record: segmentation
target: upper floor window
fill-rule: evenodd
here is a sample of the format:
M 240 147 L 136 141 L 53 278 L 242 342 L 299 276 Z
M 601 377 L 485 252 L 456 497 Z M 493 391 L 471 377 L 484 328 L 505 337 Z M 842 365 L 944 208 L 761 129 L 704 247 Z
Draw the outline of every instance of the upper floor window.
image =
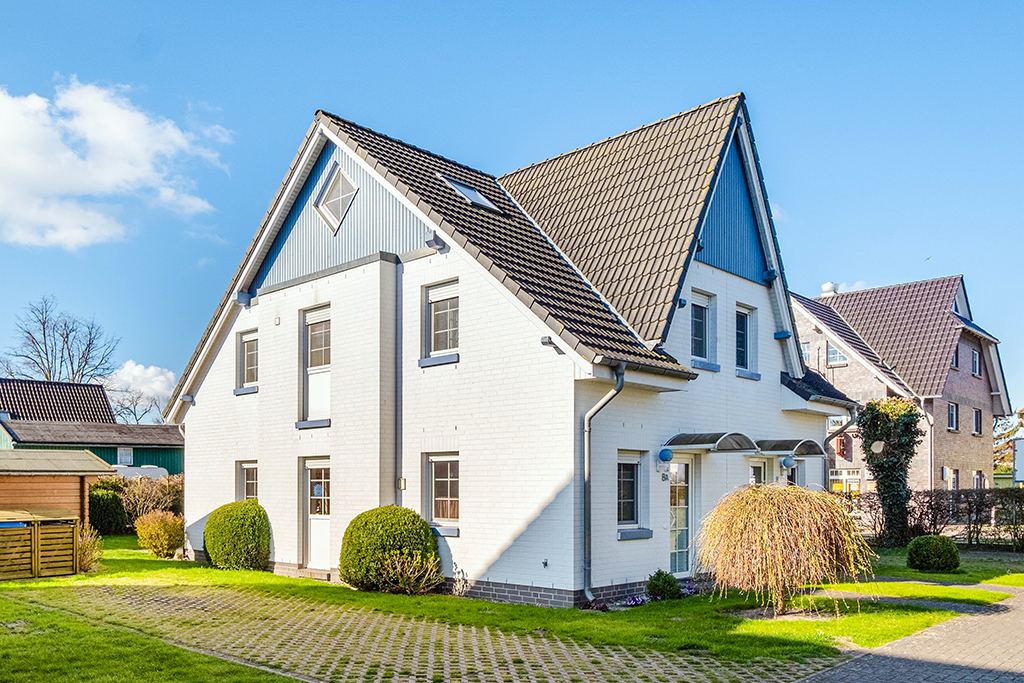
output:
M 307 324 L 308 338 L 308 367 L 313 368 L 330 365 L 331 359 L 331 320 Z
M 979 351 L 975 350 L 972 350 L 972 374 L 976 376 L 981 376 L 981 357 Z
M 743 311 L 736 311 L 736 368 L 749 369 L 749 323 L 750 313 Z
M 331 357 L 331 323 L 329 307 L 322 307 L 304 312 L 305 334 L 305 366 L 304 419 L 308 421 L 330 419 Z
M 958 430 L 959 426 L 959 405 L 950 401 L 948 404 L 947 424 L 948 430 Z
M 842 364 L 847 362 L 848 360 L 844 353 L 839 349 L 830 343 L 827 343 L 827 364 L 829 365 Z
M 983 426 L 983 412 L 979 409 L 973 409 L 973 433 L 978 435 L 982 434 Z
M 809 363 L 810 342 L 802 342 L 800 346 L 801 350 L 801 354 L 802 358 L 805 363 Z
M 458 280 L 427 288 L 428 313 L 427 318 L 427 355 L 449 354 L 458 349 L 459 345 L 459 309 Z
M 355 185 L 344 173 L 337 162 L 333 161 L 328 171 L 325 175 L 327 179 L 321 189 L 314 202 L 314 206 L 321 216 L 325 220 L 332 231 L 336 232 L 350 207 L 358 189 Z
M 239 341 L 239 386 L 254 386 L 258 381 L 258 340 L 256 330 L 240 334 Z
M 712 297 L 692 290 L 691 315 L 691 353 L 693 357 L 714 362 L 713 343 L 713 318 Z
M 951 361 L 951 367 L 959 369 L 960 365 L 959 350 L 959 344 L 954 349 L 953 355 Z

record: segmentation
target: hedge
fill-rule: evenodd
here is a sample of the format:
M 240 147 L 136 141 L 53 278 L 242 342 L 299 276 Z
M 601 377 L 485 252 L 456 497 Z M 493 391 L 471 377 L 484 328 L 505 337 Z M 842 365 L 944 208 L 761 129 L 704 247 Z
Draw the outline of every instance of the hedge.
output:
M 226 504 L 216 509 L 209 515 L 204 528 L 203 542 L 206 558 L 215 567 L 226 569 L 239 569 L 264 570 L 269 560 L 271 531 L 267 514 L 254 498 Z
M 89 512 L 90 522 L 101 536 L 124 534 L 128 523 L 128 518 L 123 505 L 121 497 L 118 493 L 112 490 L 91 488 L 89 494 Z

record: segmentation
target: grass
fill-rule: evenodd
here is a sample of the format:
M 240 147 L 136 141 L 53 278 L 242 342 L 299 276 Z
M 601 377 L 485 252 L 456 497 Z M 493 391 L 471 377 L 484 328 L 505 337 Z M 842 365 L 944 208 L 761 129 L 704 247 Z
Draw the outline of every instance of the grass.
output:
M 951 602 L 975 605 L 988 605 L 1013 597 L 1008 593 L 952 586 L 897 582 L 864 582 L 860 583 L 841 583 L 828 586 L 825 590 L 904 598 Z
M 961 567 L 951 572 L 925 571 L 910 569 L 906 566 L 907 551 L 904 547 L 894 549 L 877 549 L 878 557 L 874 563 L 874 572 L 876 576 L 881 576 L 940 582 L 971 584 L 981 583 L 1017 587 L 1024 587 L 1024 561 L 1019 554 L 1006 553 L 1007 557 L 994 559 L 998 553 L 986 553 L 976 556 L 970 551 L 961 552 Z
M 160 560 L 139 549 L 133 537 L 105 538 L 103 567 L 97 574 L 0 584 L 0 595 L 26 589 L 71 590 L 84 585 L 210 586 L 240 587 L 281 596 L 297 596 L 325 603 L 359 607 L 458 624 L 501 629 L 505 632 L 549 634 L 597 645 L 620 646 L 666 651 L 704 651 L 720 658 L 742 660 L 765 656 L 788 660 L 835 655 L 835 638 L 843 637 L 870 648 L 957 616 L 952 612 L 866 602 L 841 604 L 839 616 L 819 621 L 779 621 L 741 619 L 732 613 L 757 606 L 753 599 L 732 593 L 723 598 L 705 596 L 651 604 L 629 610 L 604 613 L 503 604 L 438 595 L 412 597 L 360 592 L 307 579 L 288 578 L 264 572 L 218 570 L 195 563 Z
M 288 679 L 274 674 L 178 648 L 153 638 L 121 629 L 99 625 L 59 612 L 0 599 L 0 678 L 6 683 L 94 682 L 101 683 L 163 683 L 167 681 L 182 683 L 203 683 L 214 680 L 220 683 L 277 683 Z

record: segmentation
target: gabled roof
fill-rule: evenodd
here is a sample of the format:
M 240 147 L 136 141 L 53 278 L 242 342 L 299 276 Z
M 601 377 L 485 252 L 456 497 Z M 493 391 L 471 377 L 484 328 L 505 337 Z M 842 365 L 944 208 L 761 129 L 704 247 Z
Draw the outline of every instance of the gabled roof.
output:
M 697 230 L 707 209 L 709 194 L 737 114 L 743 109 L 742 92 L 504 175 L 498 180 L 644 340 L 664 340 L 680 284 L 697 239 Z
M 877 355 L 888 366 L 920 397 L 942 395 L 952 356 L 963 324 L 951 310 L 957 293 L 962 285 L 962 275 L 838 294 L 813 300 L 835 311 Z
M 0 412 L 8 412 L 12 419 L 101 423 L 114 423 L 115 419 L 105 391 L 101 385 L 0 378 Z
M 139 447 L 160 447 L 183 448 L 184 439 L 177 425 L 152 425 L 33 421 L 25 420 L 0 420 L 0 424 L 17 444 Z
M 791 291 L 791 298 L 810 315 L 842 341 L 863 359 L 875 371 L 907 397 L 911 397 L 915 394 L 903 381 L 850 326 L 837 311 L 817 300 L 809 299 Z

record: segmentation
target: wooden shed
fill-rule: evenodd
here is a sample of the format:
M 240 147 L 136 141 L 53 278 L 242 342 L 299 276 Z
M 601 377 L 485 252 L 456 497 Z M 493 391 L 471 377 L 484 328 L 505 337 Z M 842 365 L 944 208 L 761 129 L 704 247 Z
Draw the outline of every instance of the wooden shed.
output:
M 0 510 L 14 511 L 37 512 L 53 515 L 55 510 L 60 510 L 64 518 L 73 517 L 88 523 L 88 486 L 101 476 L 116 474 L 116 469 L 87 450 L 0 450 Z

